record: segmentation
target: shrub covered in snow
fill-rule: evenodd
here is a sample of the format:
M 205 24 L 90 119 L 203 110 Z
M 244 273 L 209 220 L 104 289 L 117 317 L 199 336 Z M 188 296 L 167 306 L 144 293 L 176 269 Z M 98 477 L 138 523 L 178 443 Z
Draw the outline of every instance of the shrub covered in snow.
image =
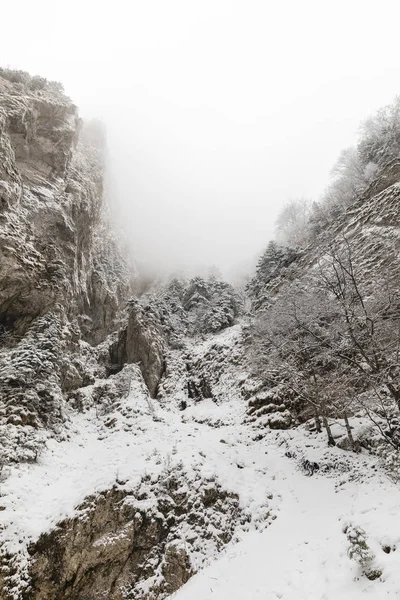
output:
M 37 319 L 25 335 L 11 350 L 0 353 L 0 387 L 2 399 L 0 434 L 3 444 L 4 459 L 32 459 L 35 455 L 35 431 L 43 427 L 51 427 L 62 420 L 62 396 L 60 384 L 60 369 L 62 354 L 62 325 L 60 317 L 55 313 L 50 313 Z M 24 435 L 21 430 L 26 427 L 30 430 Z
M 362 572 L 367 578 L 372 580 L 380 577 L 383 573 L 378 569 L 374 569 L 372 565 L 375 559 L 375 556 L 367 543 L 367 539 L 366 532 L 360 527 L 351 523 L 344 526 L 343 531 L 346 534 L 349 544 L 347 552 L 350 559 L 358 563 L 361 568 Z
M 32 91 L 42 90 L 46 88 L 63 94 L 64 90 L 63 86 L 60 82 L 50 81 L 43 77 L 38 75 L 32 76 L 28 72 L 21 70 L 0 67 L 0 77 L 1 77 L 13 83 L 20 84 Z

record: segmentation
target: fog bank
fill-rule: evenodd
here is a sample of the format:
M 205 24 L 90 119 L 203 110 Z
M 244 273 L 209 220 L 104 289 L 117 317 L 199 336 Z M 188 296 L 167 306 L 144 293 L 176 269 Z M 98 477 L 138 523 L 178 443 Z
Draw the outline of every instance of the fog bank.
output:
M 316 200 L 328 182 L 329 172 L 341 149 L 356 142 L 358 123 L 382 105 L 391 102 L 398 89 L 400 69 L 397 58 L 397 19 L 400 9 L 395 0 L 323 3 L 311 0 L 282 2 L 215 0 L 200 2 L 181 0 L 117 1 L 99 4 L 93 0 L 62 2 L 21 0 L 16 7 L 1 7 L 4 23 L 18 23 L 18 36 L 12 26 L 3 31 L 0 43 L 2 63 L 61 81 L 85 117 L 103 119 L 107 129 L 109 157 L 108 185 L 114 214 L 121 224 L 138 261 L 166 273 L 180 268 L 203 269 L 212 264 L 229 274 L 250 265 L 273 234 L 275 218 L 288 198 L 306 197 Z

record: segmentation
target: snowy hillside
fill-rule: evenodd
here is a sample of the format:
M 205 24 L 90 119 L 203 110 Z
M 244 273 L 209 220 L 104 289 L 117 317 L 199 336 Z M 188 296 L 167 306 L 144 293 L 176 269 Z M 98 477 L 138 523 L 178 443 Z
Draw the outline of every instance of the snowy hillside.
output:
M 90 507 L 82 505 L 88 497 L 116 488 L 129 502 L 134 501 L 135 510 L 160 516 L 159 502 L 176 479 L 186 511 L 192 502 L 193 522 L 176 522 L 165 543 L 182 548 L 190 565 L 189 574 L 201 568 L 226 544 L 237 540 L 245 531 L 262 531 L 276 517 L 275 509 L 279 503 L 272 492 L 273 484 L 259 459 L 260 447 L 250 442 L 253 432 L 240 427 L 246 406 L 241 397 L 227 395 L 217 405 L 213 399 L 206 399 L 181 411 L 175 403 L 164 407 L 150 397 L 138 367 L 128 366 L 112 378 L 124 385 L 123 398 L 111 405 L 89 403 L 94 390 L 102 385 L 102 379 L 84 389 L 89 402 L 83 413 L 66 415 L 68 425 L 59 440 L 51 439 L 35 464 L 20 464 L 3 469 L 4 480 L 1 490 L 1 545 L 3 556 L 12 555 L 14 568 L 18 569 L 18 576 L 6 576 L 6 585 L 17 598 L 28 584 L 28 562 L 40 552 L 40 536 L 56 528 L 58 524 L 74 518 L 80 519 Z M 160 552 L 158 557 L 159 567 L 151 577 L 143 576 L 136 587 L 136 593 L 161 589 L 168 590 Z M 91 539 L 91 545 L 98 553 L 103 545 L 109 546 L 127 535 L 125 522 L 117 535 L 119 525 L 114 523 L 110 532 Z M 240 330 L 235 327 L 221 335 L 224 342 L 232 347 Z M 198 354 L 205 353 L 212 342 L 212 338 L 196 349 Z M 101 569 L 107 557 L 97 556 L 97 568 Z M 33 584 L 40 589 L 45 586 L 42 579 Z M 80 590 L 81 598 L 88 597 L 85 590 Z
M 201 498 L 220 490 L 219 499 L 207 505 L 194 502 L 193 519 L 176 522 L 163 546 L 164 556 L 169 546 L 182 550 L 190 565 L 190 573 L 203 569 L 172 598 L 197 600 L 247 598 L 328 599 L 332 598 L 395 597 L 398 584 L 400 529 L 397 525 L 400 502 L 400 489 L 382 471 L 378 459 L 365 453 L 355 454 L 337 448 L 327 449 L 323 436 L 303 429 L 276 432 L 269 430 L 263 439 L 257 441 L 257 429 L 244 423 L 246 403 L 240 393 L 232 394 L 232 385 L 218 402 L 208 398 L 181 411 L 174 405 L 162 405 L 150 398 L 137 368 L 126 367 L 124 377 L 128 384 L 123 399 L 110 409 L 101 406 L 90 408 L 77 415 L 72 413 L 63 440 L 50 440 L 36 464 L 20 464 L 8 469 L 1 490 L 1 535 L 3 552 L 13 554 L 19 577 L 11 577 L 16 596 L 23 590 L 31 555 L 40 561 L 41 535 L 51 531 L 61 522 L 66 535 L 73 519 L 84 519 L 91 507 L 84 501 L 115 487 L 122 495 L 118 502 L 133 502 L 136 513 L 159 515 L 159 500 L 177 478 L 180 493 Z M 110 550 L 114 545 L 122 553 L 121 540 L 130 537 L 129 520 L 91 537 L 81 561 L 92 551 L 97 555 L 92 567 L 101 570 L 115 557 Z M 346 524 L 364 528 L 374 558 L 373 564 L 382 574 L 372 582 L 362 575 L 361 567 L 347 556 L 349 541 L 343 530 Z M 170 581 L 161 556 L 157 556 L 149 577 L 145 568 L 136 585 L 135 598 L 153 598 L 156 588 L 164 598 Z M 232 346 L 240 330 L 237 326 L 194 348 L 201 354 L 220 338 Z M 37 590 L 53 589 L 55 595 L 60 587 L 46 588 L 48 573 L 40 571 L 42 579 L 34 584 Z M 339 423 L 332 426 L 337 436 L 343 435 Z M 355 420 L 355 430 L 365 425 L 362 420 Z M 83 586 L 79 598 L 89 598 Z M 58 576 L 67 577 L 61 569 Z M 123 372 L 113 377 L 122 379 Z

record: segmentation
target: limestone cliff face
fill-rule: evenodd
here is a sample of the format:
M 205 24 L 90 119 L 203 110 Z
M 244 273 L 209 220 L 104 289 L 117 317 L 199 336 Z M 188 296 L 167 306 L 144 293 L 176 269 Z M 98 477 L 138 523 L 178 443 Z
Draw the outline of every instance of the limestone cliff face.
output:
M 137 300 L 130 300 L 128 307 L 127 324 L 120 330 L 114 343 L 110 345 L 109 354 L 112 370 L 120 370 L 125 363 L 138 363 L 151 396 L 155 398 L 160 381 L 165 369 L 164 345 L 165 343 L 162 326 L 156 314 L 142 306 Z
M 0 324 L 5 328 L 24 333 L 34 318 L 47 312 L 59 303 L 64 306 L 69 317 L 93 320 L 91 337 L 103 337 L 106 332 L 104 323 L 113 319 L 99 317 L 99 304 L 105 310 L 110 309 L 106 301 L 122 293 L 121 281 L 115 284 L 98 265 L 103 257 L 98 253 L 100 227 L 103 221 L 103 169 L 102 150 L 83 134 L 78 141 L 82 125 L 75 106 L 58 91 L 47 88 L 37 91 L 22 90 L 0 78 L 0 264 Z M 113 298 L 111 313 L 117 308 Z M 104 254 L 108 251 L 103 247 L 99 250 Z
M 96 135 L 96 127 L 82 124 L 75 106 L 57 86 L 28 78 L 21 82 L 9 81 L 0 73 L 0 387 L 1 393 L 0 434 L 6 459 L 28 459 L 36 454 L 22 450 L 32 445 L 32 440 L 45 436 L 45 430 L 63 419 L 63 391 L 83 384 L 85 377 L 79 348 L 80 339 L 96 345 L 112 330 L 115 316 L 129 294 L 129 273 L 108 224 L 103 197 L 104 148 L 101 135 Z M 81 374 L 67 357 L 77 356 Z

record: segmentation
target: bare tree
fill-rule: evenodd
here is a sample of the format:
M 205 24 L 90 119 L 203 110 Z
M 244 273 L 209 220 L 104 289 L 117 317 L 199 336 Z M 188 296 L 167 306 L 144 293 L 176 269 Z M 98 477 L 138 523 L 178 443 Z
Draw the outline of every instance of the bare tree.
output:
M 308 231 L 310 208 L 310 202 L 303 198 L 296 200 L 290 200 L 282 209 L 277 218 L 275 227 L 277 239 L 280 243 L 294 247 L 298 246 L 302 246 L 308 241 Z
M 350 147 L 342 151 L 338 159 L 331 172 L 332 182 L 327 189 L 322 199 L 322 204 L 327 205 L 331 207 L 336 205 L 342 208 L 342 209 L 354 202 L 354 201 L 367 186 L 375 174 L 377 167 L 374 163 L 365 164 L 362 160 L 358 148 Z
M 269 368 L 280 369 L 286 386 L 295 392 L 315 418 L 317 431 L 321 419 L 330 444 L 334 443 L 328 422 L 328 415 L 343 418 L 351 448 L 355 446 L 348 417 L 360 406 L 390 444 L 396 447 L 399 441 L 391 424 L 393 411 L 400 413 L 400 300 L 390 290 L 389 284 L 381 281 L 368 289 L 361 284 L 350 245 L 344 238 L 339 248 L 328 248 L 324 256 L 311 275 L 287 289 L 269 310 L 259 316 L 254 332 L 255 345 L 257 349 L 254 361 L 268 376 Z
M 399 382 L 400 372 L 399 355 L 400 335 L 400 305 L 398 295 L 392 292 L 387 280 L 378 280 L 373 287 L 368 290 L 362 285 L 360 276 L 357 272 L 350 244 L 344 238 L 341 252 L 331 247 L 324 264 L 320 265 L 319 275 L 321 288 L 334 300 L 337 308 L 335 351 L 340 358 L 355 370 L 364 381 L 377 393 L 379 388 L 384 387 L 392 398 L 400 412 L 400 387 Z
M 334 371 L 335 363 L 329 353 L 329 347 L 322 342 L 327 333 L 322 332 L 323 324 L 318 322 L 320 311 L 320 303 L 316 297 L 310 294 L 308 288 L 297 284 L 274 304 L 270 309 L 259 316 L 254 329 L 255 350 L 253 360 L 255 366 L 265 379 L 275 382 L 277 370 L 280 375 L 280 384 L 300 401 L 303 406 L 302 418 L 314 418 L 316 429 L 320 433 L 322 425 L 326 432 L 329 445 L 335 445 L 328 418 L 334 412 L 338 412 L 338 402 L 333 392 L 334 387 L 326 385 L 329 372 Z

